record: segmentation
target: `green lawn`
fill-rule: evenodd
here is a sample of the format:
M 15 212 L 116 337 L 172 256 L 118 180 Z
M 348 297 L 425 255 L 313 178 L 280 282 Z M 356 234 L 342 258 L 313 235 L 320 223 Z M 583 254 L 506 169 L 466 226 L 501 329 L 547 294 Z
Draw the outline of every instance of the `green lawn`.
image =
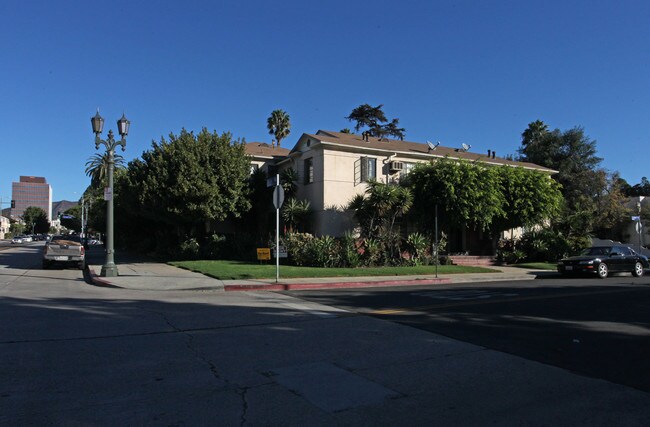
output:
M 214 278 L 222 280 L 253 279 L 268 279 L 276 277 L 276 264 L 265 264 L 230 261 L 211 261 L 185 261 L 169 262 L 170 265 L 201 273 Z M 301 267 L 280 265 L 280 277 L 285 278 L 339 277 L 382 276 L 393 276 L 414 275 L 435 274 L 435 266 L 393 267 L 351 268 L 327 268 Z M 488 272 L 497 272 L 496 270 L 479 267 L 445 265 L 438 267 L 438 274 L 454 274 Z
M 553 271 L 557 270 L 557 264 L 555 263 L 541 262 L 532 262 L 528 263 L 522 263 L 510 265 L 513 267 L 517 267 L 531 269 L 549 270 L 553 270 Z

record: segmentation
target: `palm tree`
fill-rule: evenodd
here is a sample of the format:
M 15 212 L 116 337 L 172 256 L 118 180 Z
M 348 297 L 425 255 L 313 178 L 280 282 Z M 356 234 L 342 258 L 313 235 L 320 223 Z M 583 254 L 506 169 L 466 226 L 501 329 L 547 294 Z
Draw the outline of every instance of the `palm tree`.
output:
M 299 177 L 297 171 L 290 167 L 280 172 L 280 181 L 283 188 L 285 192 L 285 197 L 288 199 L 293 197 L 296 193 L 298 188 L 297 184 Z
M 274 135 L 277 142 L 277 146 L 280 147 L 282 139 L 286 138 L 290 133 L 291 124 L 290 123 L 290 116 L 285 111 L 277 109 L 273 111 L 270 116 L 267 120 L 267 127 L 269 131 L 269 134 Z
M 103 154 L 97 153 L 90 157 L 86 163 L 85 174 L 91 178 L 91 187 L 95 188 L 99 188 L 105 184 L 108 172 L 108 161 L 109 155 L 107 151 Z M 124 157 L 118 154 L 114 154 L 114 166 L 116 169 L 125 167 L 124 164 L 125 162 Z
M 297 230 L 299 225 L 303 225 L 311 212 L 309 200 L 298 200 L 294 198 L 290 198 L 283 206 L 281 212 L 283 218 L 289 226 L 289 231 L 293 232 Z
M 348 209 L 352 210 L 356 219 L 360 226 L 362 237 L 379 241 L 383 246 L 385 251 L 389 256 L 395 257 L 399 252 L 400 235 L 395 230 L 395 224 L 397 219 L 404 216 L 410 209 L 413 203 L 413 196 L 409 189 L 391 184 L 385 184 L 374 181 L 369 181 L 365 194 L 357 194 L 348 205 Z

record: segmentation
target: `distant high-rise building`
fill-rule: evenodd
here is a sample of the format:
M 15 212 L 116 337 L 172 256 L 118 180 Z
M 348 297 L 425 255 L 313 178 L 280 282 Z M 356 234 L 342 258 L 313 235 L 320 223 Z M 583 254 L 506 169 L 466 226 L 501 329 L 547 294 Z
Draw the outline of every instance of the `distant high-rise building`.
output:
M 45 177 L 21 176 L 19 182 L 12 182 L 12 198 L 15 202 L 15 206 L 11 210 L 11 216 L 16 219 L 22 216 L 24 212 L 27 208 L 32 206 L 42 208 L 47 215 L 48 221 L 52 221 L 52 190 L 50 185 L 46 181 Z

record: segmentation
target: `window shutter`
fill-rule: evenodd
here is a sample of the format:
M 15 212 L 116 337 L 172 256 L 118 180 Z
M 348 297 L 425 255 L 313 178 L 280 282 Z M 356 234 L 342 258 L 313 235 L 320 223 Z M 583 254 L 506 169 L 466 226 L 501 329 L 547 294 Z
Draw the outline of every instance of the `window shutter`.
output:
M 354 163 L 354 186 L 355 186 L 359 185 L 362 181 L 361 180 L 361 159 L 357 159 Z
M 365 183 L 368 179 L 368 157 L 361 157 L 360 161 L 361 165 L 360 171 L 361 177 L 360 181 Z

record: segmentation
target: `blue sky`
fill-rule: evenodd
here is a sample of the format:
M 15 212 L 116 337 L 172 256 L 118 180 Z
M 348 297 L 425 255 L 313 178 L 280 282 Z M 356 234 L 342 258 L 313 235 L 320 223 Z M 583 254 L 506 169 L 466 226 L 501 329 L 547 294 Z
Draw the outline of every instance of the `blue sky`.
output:
M 369 1 L 165 1 L 53 1 L 7 0 L 0 3 L 0 51 L 3 57 L 0 72 L 0 194 L 4 203 L 11 199 L 11 183 L 23 175 L 44 176 L 53 187 L 53 200 L 77 200 L 90 182 L 84 173 L 85 162 L 96 152 L 89 120 L 98 107 L 106 120 L 105 131 L 116 128 L 115 121 L 124 113 L 132 122 L 125 159 L 138 157 L 163 136 L 185 129 L 228 131 L 248 141 L 271 141 L 265 122 L 271 111 L 280 107 L 291 115 L 292 133 L 282 146 L 291 147 L 302 133 L 353 127 L 344 119 L 358 104 L 383 104 L 388 118 L 399 118 L 409 141 L 438 141 L 447 146 L 473 145 L 471 151 L 495 150 L 498 156 L 517 152 L 526 125 L 537 118 L 562 131 L 580 125 L 596 141 L 603 168 L 618 172 L 632 185 L 649 176 L 650 106 L 650 2 L 644 1 Z

